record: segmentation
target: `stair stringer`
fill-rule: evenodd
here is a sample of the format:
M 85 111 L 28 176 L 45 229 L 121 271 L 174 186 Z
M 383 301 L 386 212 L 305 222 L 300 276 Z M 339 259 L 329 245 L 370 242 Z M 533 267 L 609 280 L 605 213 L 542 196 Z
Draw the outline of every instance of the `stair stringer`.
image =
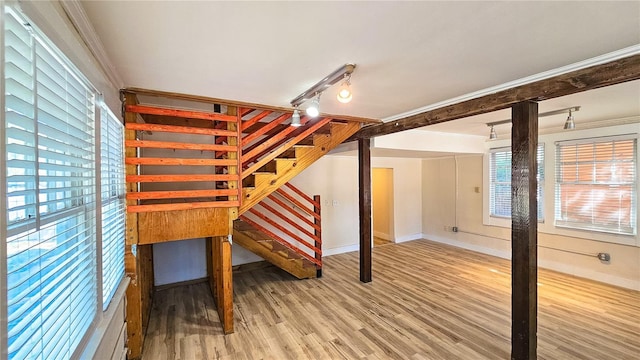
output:
M 251 188 L 243 188 L 243 197 L 239 211 L 240 215 L 261 201 L 270 194 L 282 186 L 331 150 L 339 145 L 360 129 L 361 124 L 357 122 L 350 122 L 346 123 L 331 123 L 331 134 L 314 134 L 313 148 L 309 147 L 296 148 L 296 159 L 273 159 L 276 163 L 276 173 L 255 173 L 255 186 Z

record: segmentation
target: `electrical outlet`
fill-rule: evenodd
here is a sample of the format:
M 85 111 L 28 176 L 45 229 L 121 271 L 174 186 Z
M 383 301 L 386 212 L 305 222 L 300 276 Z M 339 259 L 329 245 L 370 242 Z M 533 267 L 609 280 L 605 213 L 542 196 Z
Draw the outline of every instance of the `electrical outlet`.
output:
M 458 228 L 457 226 L 453 226 L 451 229 L 452 232 L 458 232 Z
M 334 206 L 334 207 L 339 205 L 339 204 L 338 200 L 333 200 L 332 206 Z

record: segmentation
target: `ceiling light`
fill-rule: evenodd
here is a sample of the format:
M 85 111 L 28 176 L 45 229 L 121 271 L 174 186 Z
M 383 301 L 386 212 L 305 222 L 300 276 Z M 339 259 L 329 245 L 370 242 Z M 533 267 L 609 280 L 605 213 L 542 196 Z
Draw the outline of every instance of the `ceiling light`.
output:
M 317 83 L 293 99 L 290 103 L 294 107 L 314 98 L 328 88 L 333 85 L 344 79 L 347 85 L 347 90 L 350 94 L 345 94 L 344 100 L 348 99 L 347 101 L 339 100 L 342 102 L 347 102 L 351 100 L 351 93 L 348 87 L 350 84 L 350 75 L 355 69 L 356 65 L 354 64 L 348 63 L 335 70 Z M 342 85 L 345 85 L 344 81 Z
M 300 115 L 298 108 L 296 106 L 292 115 L 291 121 L 290 125 L 296 127 L 297 127 L 301 126 Z
M 494 140 L 497 139 L 497 134 L 493 125 L 490 128 L 490 133 L 489 138 L 490 140 Z
M 345 73 L 344 76 L 344 80 L 340 87 L 338 91 L 337 98 L 337 100 L 341 102 L 342 103 L 349 103 L 352 99 L 352 92 L 350 86 L 350 74 Z
M 313 118 L 313 117 L 317 117 L 319 114 L 319 105 L 320 97 L 321 93 L 318 93 L 316 97 L 312 100 L 306 110 L 307 115 Z
M 567 130 L 571 130 L 575 129 L 574 117 L 572 115 L 572 110 L 569 110 L 569 114 L 566 121 L 564 125 L 564 129 Z
M 576 112 L 580 110 L 582 106 L 572 106 L 574 107 L 565 108 L 551 111 L 537 114 L 539 118 L 562 114 L 569 113 L 569 115 L 563 129 L 574 129 L 575 125 L 573 119 L 572 112 Z M 492 128 L 495 126 L 505 124 L 511 124 L 513 119 L 507 119 L 488 123 L 486 123 L 487 126 Z

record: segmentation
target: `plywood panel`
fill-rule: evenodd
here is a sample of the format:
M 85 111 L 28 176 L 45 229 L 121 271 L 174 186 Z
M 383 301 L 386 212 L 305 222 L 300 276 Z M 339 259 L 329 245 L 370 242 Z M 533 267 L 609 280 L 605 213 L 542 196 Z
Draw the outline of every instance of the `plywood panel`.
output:
M 188 239 L 218 236 L 225 236 L 230 233 L 229 222 L 229 209 L 223 208 L 208 208 L 206 209 L 194 209 L 174 211 L 165 211 L 141 213 L 138 214 L 139 228 L 139 244 L 151 244 L 159 242 Z

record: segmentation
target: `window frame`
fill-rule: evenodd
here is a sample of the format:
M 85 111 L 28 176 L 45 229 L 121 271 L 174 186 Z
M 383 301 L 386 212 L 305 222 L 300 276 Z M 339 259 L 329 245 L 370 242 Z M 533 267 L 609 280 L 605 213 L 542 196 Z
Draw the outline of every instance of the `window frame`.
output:
M 640 117 L 605 120 L 600 127 L 596 126 L 585 127 L 569 131 L 544 131 L 539 134 L 539 143 L 545 143 L 545 185 L 546 189 L 554 189 L 555 183 L 555 142 L 560 141 L 609 136 L 629 135 L 637 139 L 638 143 L 637 161 L 640 161 Z M 538 224 L 538 233 L 551 241 L 561 241 L 563 237 L 574 238 L 588 242 L 592 241 L 630 246 L 640 246 L 640 233 L 633 236 L 581 230 L 560 227 L 556 227 L 552 221 L 555 211 L 555 192 L 546 190 L 544 209 L 548 221 Z M 510 139 L 501 139 L 485 142 L 485 150 L 482 156 L 482 226 L 494 227 L 495 235 L 504 240 L 510 240 L 508 231 L 511 227 L 511 220 L 492 217 L 489 216 L 489 159 L 488 152 L 490 148 L 510 146 Z M 640 203 L 640 180 L 637 187 L 638 199 Z M 640 230 L 640 218 L 636 218 L 636 223 Z M 639 170 L 640 165 L 636 165 Z
M 490 218 L 499 219 L 498 221 L 505 220 L 511 221 L 511 213 L 509 216 L 494 214 L 494 197 L 495 189 L 494 184 L 496 183 L 494 173 L 494 158 L 495 154 L 508 154 L 509 162 L 509 168 L 511 171 L 511 146 L 501 146 L 497 147 L 491 147 L 488 151 L 488 195 L 488 214 Z M 538 189 L 538 223 L 544 223 L 545 221 L 544 211 L 545 199 L 545 172 L 546 159 L 545 142 L 538 142 L 536 159 L 541 159 L 541 163 L 539 163 L 537 167 Z M 510 199 L 511 185 L 511 172 L 509 172 L 508 185 L 509 183 L 509 197 Z M 499 182 L 506 184 L 506 181 Z M 509 209 L 511 204 L 509 199 Z
M 94 197 L 93 207 L 94 217 L 92 226 L 95 230 L 95 239 L 92 256 L 94 260 L 92 266 L 88 269 L 95 274 L 96 280 L 92 286 L 94 290 L 90 296 L 92 304 L 96 305 L 92 317 L 83 333 L 79 334 L 77 338 L 72 340 L 75 347 L 70 348 L 69 355 L 72 359 L 85 358 L 88 353 L 92 357 L 97 345 L 96 340 L 104 334 L 105 328 L 118 313 L 122 306 L 108 306 L 103 309 L 103 305 L 101 244 L 102 238 L 98 220 L 101 216 L 102 204 L 100 193 L 100 156 L 100 118 L 103 112 L 109 111 L 101 94 L 75 65 L 23 11 L 20 7 L 13 4 L 4 4 L 0 17 L 2 50 L 0 50 L 3 66 L 5 62 L 5 23 L 8 10 L 20 23 L 28 25 L 32 34 L 33 49 L 39 44 L 55 58 L 61 62 L 62 66 L 71 71 L 73 77 L 79 80 L 93 91 L 95 98 L 92 108 L 94 119 L 93 170 L 92 183 L 90 187 Z M 0 358 L 6 358 L 8 349 L 8 321 L 7 262 L 3 260 L 0 264 Z M 0 239 L 0 259 L 7 259 L 7 230 L 9 226 L 6 214 L 8 209 L 7 198 L 7 168 L 3 162 L 3 166 L 0 166 L 0 198 L 6 199 L 0 202 L 0 209 L 3 216 L 0 216 Z M 2 92 L 0 99 L 2 110 L 0 121 L 0 156 L 7 157 L 7 148 L 5 126 L 6 116 L 5 75 L 0 81 Z M 118 299 L 118 301 L 111 300 L 110 304 L 121 305 L 124 294 L 129 281 L 125 275 L 116 286 L 112 299 Z M 68 331 L 73 332 L 82 327 L 80 322 L 73 322 Z M 67 212 L 51 215 L 57 217 L 63 217 Z M 42 20 L 41 13 L 36 12 L 36 18 Z M 89 69 L 89 74 L 94 75 L 93 70 Z M 124 244 L 124 230 L 121 240 Z M 87 270 L 82 270 L 83 275 Z M 124 154 L 124 143 L 122 150 Z M 115 116 L 122 123 L 121 119 Z M 122 262 L 124 266 L 124 256 Z
M 554 166 L 555 170 L 554 183 L 554 226 L 558 228 L 567 229 L 577 231 L 588 231 L 620 236 L 636 236 L 638 232 L 637 220 L 638 200 L 638 139 L 637 135 L 631 134 L 620 134 L 622 135 L 580 138 L 554 142 L 555 153 Z M 599 226 L 592 221 L 589 223 L 585 222 L 571 221 L 561 218 L 562 208 L 561 189 L 562 185 L 582 185 L 590 187 L 599 186 L 623 186 L 620 184 L 613 184 L 593 179 L 587 182 L 578 180 L 578 175 L 576 175 L 576 180 L 572 182 L 567 181 L 563 182 L 560 180 L 562 167 L 560 150 L 562 146 L 570 147 L 572 146 L 589 145 L 594 147 L 598 144 L 606 144 L 610 143 L 613 147 L 611 152 L 615 151 L 615 142 L 619 141 L 632 141 L 633 151 L 632 151 L 633 182 L 624 184 L 631 190 L 631 212 L 629 221 L 631 230 L 625 232 L 618 227 L 617 232 L 614 227 L 603 225 Z M 615 159 L 599 160 L 593 158 L 592 161 L 581 161 L 577 158 L 575 159 L 576 172 L 580 164 L 586 164 L 594 167 L 598 164 L 602 164 L 602 161 L 618 163 Z M 592 169 L 592 176 L 598 175 Z

